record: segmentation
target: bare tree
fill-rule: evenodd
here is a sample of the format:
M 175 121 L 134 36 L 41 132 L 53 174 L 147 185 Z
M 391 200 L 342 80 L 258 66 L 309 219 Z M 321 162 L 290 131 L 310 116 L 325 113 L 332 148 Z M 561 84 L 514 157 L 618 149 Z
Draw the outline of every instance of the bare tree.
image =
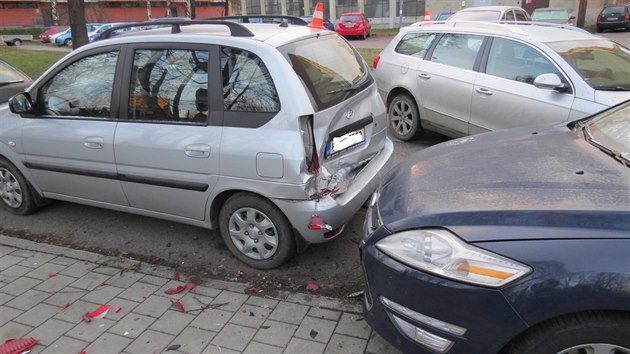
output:
M 85 16 L 85 9 L 84 0 L 68 0 L 69 15 L 70 19 L 70 24 L 72 36 L 72 41 L 73 49 L 77 48 L 88 43 L 88 39 Z

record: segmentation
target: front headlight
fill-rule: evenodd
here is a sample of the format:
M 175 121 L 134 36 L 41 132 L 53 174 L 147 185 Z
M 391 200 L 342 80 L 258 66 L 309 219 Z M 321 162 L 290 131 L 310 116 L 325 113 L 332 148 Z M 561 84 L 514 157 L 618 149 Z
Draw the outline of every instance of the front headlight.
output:
M 414 268 L 436 274 L 445 277 L 469 283 L 493 287 L 499 287 L 526 275 L 531 272 L 531 268 L 515 261 L 473 246 L 464 242 L 449 231 L 438 229 L 430 230 L 416 230 L 406 231 L 389 236 L 377 242 L 376 247 L 381 251 L 391 257 Z

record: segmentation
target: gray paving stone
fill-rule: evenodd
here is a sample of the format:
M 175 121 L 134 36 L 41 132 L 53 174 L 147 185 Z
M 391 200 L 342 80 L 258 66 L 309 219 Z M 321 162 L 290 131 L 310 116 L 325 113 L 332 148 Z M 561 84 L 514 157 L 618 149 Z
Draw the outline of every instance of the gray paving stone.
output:
M 85 301 L 92 302 L 98 304 L 106 304 L 114 298 L 119 294 L 125 290 L 119 287 L 111 286 L 100 286 L 95 289 L 89 292 L 84 296 L 81 299 Z
M 329 354 L 363 354 L 365 348 L 367 344 L 367 341 L 363 339 L 347 336 L 338 334 L 334 334 L 331 339 L 326 348 L 324 353 Z
M 51 263 L 66 266 L 70 266 L 78 261 L 75 259 L 62 256 L 58 256 L 53 259 L 52 259 L 48 262 Z
M 194 289 L 194 293 L 208 297 L 215 298 L 220 294 L 222 290 L 207 287 L 203 286 L 196 286 L 198 287 Z
M 85 350 L 86 353 L 113 354 L 118 354 L 132 342 L 132 339 L 120 336 L 106 332 L 102 335 L 95 341 L 88 346 Z
M 269 320 L 267 320 L 255 335 L 254 340 L 259 342 L 276 346 L 281 347 L 285 347 L 288 343 L 298 327 L 295 325 Z
M 24 336 L 33 330 L 33 327 L 11 321 L 0 327 L 0 342 L 3 343 L 6 339 L 15 338 L 20 338 Z
M 367 323 L 363 319 L 361 315 L 355 314 L 343 313 L 335 331 L 335 333 L 343 334 L 361 338 L 368 339 L 370 334 L 371 329 Z
M 62 271 L 60 271 L 60 275 L 61 274 L 69 276 L 76 278 L 80 278 L 87 274 L 92 270 L 98 266 L 93 263 L 80 261 L 73 264 Z
M 178 336 L 173 340 L 171 344 L 178 344 L 182 346 L 177 351 L 193 354 L 196 353 L 201 353 L 204 349 L 210 343 L 217 333 L 196 328 L 192 327 L 188 327 Z
M 185 312 L 195 315 L 197 315 L 206 310 L 213 300 L 213 298 L 203 296 L 192 292 L 188 292 L 179 300 L 187 311 Z
M 226 305 L 220 307 L 221 310 L 232 311 L 236 311 L 248 300 L 248 296 L 244 294 L 227 291 L 223 291 L 217 296 L 216 296 L 212 302 L 212 304 L 216 304 L 227 303 Z
M 112 307 L 107 316 L 107 318 L 116 321 L 122 318 L 135 309 L 140 303 L 124 299 L 121 299 L 117 297 L 108 302 Z
M 307 306 L 295 304 L 284 302 L 278 304 L 268 319 L 299 325 L 308 311 L 309 307 Z
M 29 258 L 34 256 L 37 252 L 26 249 L 20 248 L 16 248 L 14 252 L 11 253 L 11 255 L 23 258 Z
M 215 309 L 207 309 L 197 315 L 197 317 L 191 324 L 191 326 L 217 332 L 221 330 L 224 326 L 234 314 L 233 312 L 224 311 Z
M 122 336 L 129 338 L 136 338 L 152 324 L 156 320 L 148 316 L 137 314 L 132 312 L 126 315 L 125 317 L 118 321 L 116 325 L 109 329 L 109 332 Z
M 295 336 L 300 338 L 326 343 L 329 341 L 337 324 L 335 321 L 328 320 L 306 316 L 300 325 L 296 332 Z
M 2 326 L 20 315 L 24 312 L 20 310 L 11 308 L 4 306 L 0 306 L 0 326 Z M 0 343 L 2 342 L 1 339 L 3 338 L 0 338 Z
M 70 285 L 73 287 L 89 290 L 93 290 L 105 284 L 106 280 L 110 278 L 110 276 L 105 274 L 101 274 L 92 272 L 89 272 Z
M 51 344 L 59 338 L 66 332 L 72 328 L 73 324 L 67 322 L 54 319 L 50 319 L 44 323 L 36 328 L 26 335 L 26 337 L 32 337 L 38 339 L 40 344 L 47 346 Z
M 88 323 L 86 322 L 81 322 L 77 324 L 64 335 L 87 342 L 91 342 L 95 340 L 115 324 L 117 322 L 105 318 L 94 320 Z
M 60 312 L 53 318 L 77 324 L 78 323 L 83 321 L 83 315 L 89 312 L 95 311 L 99 305 L 79 300 L 74 302 L 68 307 L 64 309 L 59 310 Z
M 172 306 L 171 300 L 167 298 L 159 296 L 152 295 L 140 304 L 134 309 L 134 313 L 136 313 L 152 317 L 157 318 L 161 316 Z
M 35 327 L 40 325 L 57 314 L 59 309 L 58 307 L 46 304 L 38 304 L 13 320 L 16 322 Z
M 243 354 L 262 354 L 260 353 L 269 354 L 282 354 L 283 348 L 281 348 L 253 341 L 252 342 L 251 341 L 245 350 L 244 350 Z
M 314 307 L 309 310 L 308 315 L 309 316 L 335 321 L 339 320 L 341 313 L 342 312 L 325 309 L 317 308 Z
M 51 295 L 50 293 L 43 292 L 31 289 L 27 291 L 21 295 L 14 298 L 13 300 L 6 303 L 6 306 L 8 306 L 22 310 L 28 310 L 35 306 L 43 301 Z
M 278 305 L 278 301 L 256 296 L 250 296 L 246 302 L 246 304 L 257 306 L 263 308 L 273 309 Z
M 168 282 L 168 279 L 167 279 L 160 277 L 149 275 L 144 275 L 139 281 L 139 282 L 146 283 L 158 286 L 162 286 Z
M 246 327 L 231 324 L 227 324 L 214 338 L 211 343 L 219 346 L 240 351 L 244 350 L 246 347 L 248 342 L 253 338 L 257 330 Z
M 53 274 L 56 276 L 58 272 L 66 268 L 65 266 L 56 264 L 46 263 L 27 274 L 27 276 L 33 278 L 43 280 L 49 279 Z
M 33 268 L 38 268 L 44 266 L 49 261 L 56 257 L 50 254 L 37 252 L 33 252 L 31 256 L 25 259 L 18 264 L 20 265 Z M 16 252 L 13 252 L 12 255 L 16 255 Z
M 170 310 L 165 313 L 150 326 L 150 329 L 169 334 L 173 335 L 177 335 L 191 322 L 195 319 L 195 316 L 177 311 Z
M 245 326 L 250 327 L 257 329 L 262 325 L 269 316 L 271 312 L 271 309 L 266 309 L 253 305 L 244 304 L 232 317 L 229 322 L 232 323 Z
M 151 284 L 137 282 L 121 293 L 118 297 L 129 300 L 139 302 L 143 301 L 150 296 L 159 289 L 159 287 Z
M 22 277 L 17 279 L 0 289 L 0 292 L 6 293 L 11 295 L 16 296 L 20 295 L 32 288 L 41 283 L 41 281 L 39 280 L 26 277 Z
M 49 354 L 72 353 L 78 353 L 82 351 L 90 344 L 85 342 L 83 342 L 66 336 L 60 338 L 43 350 L 40 354 Z
M 305 354 L 321 354 L 325 351 L 326 344 L 316 342 L 293 337 L 287 346 L 284 352 L 286 354 L 304 353 Z
M 203 354 L 241 354 L 241 352 L 222 347 L 219 345 L 211 344 L 210 343 L 202 353 Z
M 78 289 L 70 287 L 67 287 L 63 289 L 44 300 L 44 304 L 45 303 L 59 307 L 64 308 L 67 304 L 71 304 L 86 294 L 87 292 L 86 290 Z
M 16 248 L 8 246 L 2 245 L 0 245 L 0 256 L 3 256 L 11 253 L 17 250 Z
M 15 296 L 3 293 L 0 293 L 0 305 L 2 305 L 10 301 L 15 298 Z
M 125 351 L 131 353 L 160 353 L 165 351 L 171 341 L 174 337 L 170 335 L 149 330 L 144 332 L 127 347 Z
M 29 353 L 27 354 L 39 354 L 46 348 L 44 345 L 38 344 L 31 348 Z
M 109 278 L 106 282 L 111 285 L 122 288 L 128 288 L 145 276 L 141 273 L 131 272 L 125 272 L 121 274 L 120 272 L 117 272 Z
M 380 354 L 403 354 L 388 342 L 375 332 L 373 332 L 369 340 L 366 351 L 367 353 Z
M 68 276 L 62 275 L 57 275 L 56 277 L 47 279 L 35 287 L 36 291 L 37 290 L 53 293 L 57 292 L 61 290 L 77 279 Z
M 100 266 L 98 267 L 93 269 L 92 271 L 96 273 L 109 275 L 112 276 L 118 274 L 120 274 L 120 269 L 106 266 Z
M 1 272 L 0 273 L 0 279 L 10 282 L 20 277 L 25 275 L 34 270 L 31 268 L 18 265 L 13 265 L 6 269 Z
M 5 270 L 14 265 L 15 265 L 24 260 L 24 258 L 11 255 L 5 255 L 1 257 L 0 258 L 0 270 Z

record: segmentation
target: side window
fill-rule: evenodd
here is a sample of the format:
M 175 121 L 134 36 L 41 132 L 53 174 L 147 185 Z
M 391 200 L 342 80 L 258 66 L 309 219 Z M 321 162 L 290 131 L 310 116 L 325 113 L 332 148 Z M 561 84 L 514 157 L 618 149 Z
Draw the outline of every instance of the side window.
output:
M 410 33 L 405 35 L 397 45 L 394 51 L 401 54 L 413 56 L 419 58 L 424 58 L 427 50 L 430 46 L 434 39 L 436 35 L 433 33 Z
M 539 75 L 545 73 L 555 73 L 562 77 L 556 67 L 545 57 L 539 52 L 533 48 L 523 43 L 501 38 L 494 38 L 492 44 L 488 57 L 486 69 L 487 74 L 525 83 L 533 84 L 534 79 Z
M 43 114 L 59 116 L 87 117 L 107 118 L 111 116 L 111 101 L 115 71 L 118 55 L 118 51 L 113 51 L 83 58 L 73 63 L 58 73 L 41 88 L 40 95 L 40 101 L 42 102 Z
M 478 35 L 458 34 L 445 34 L 439 41 L 432 54 L 431 61 L 464 69 L 472 70 L 483 40 L 483 36 Z
M 175 49 L 142 49 L 135 50 L 129 101 L 129 119 L 151 121 L 167 121 L 185 123 L 206 123 L 208 110 L 208 51 L 202 51 Z
M 247 51 L 226 47 L 221 49 L 221 63 L 223 86 L 224 110 L 229 111 L 264 112 L 268 113 L 273 112 L 278 112 L 280 109 L 280 103 L 276 89 L 269 73 L 261 59 L 255 55 Z
M 523 11 L 515 11 L 516 19 L 518 21 L 529 21 L 529 19 L 527 13 Z
M 514 13 L 513 10 L 509 10 L 505 12 L 503 18 L 504 21 L 514 21 L 515 19 Z

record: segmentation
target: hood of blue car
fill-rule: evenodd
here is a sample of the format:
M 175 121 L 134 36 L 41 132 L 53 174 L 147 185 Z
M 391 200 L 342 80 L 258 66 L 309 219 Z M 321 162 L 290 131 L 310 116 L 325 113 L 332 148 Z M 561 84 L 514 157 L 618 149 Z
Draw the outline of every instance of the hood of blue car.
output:
M 390 171 L 381 188 L 378 206 L 382 223 L 392 231 L 424 227 L 440 227 L 453 228 L 467 226 L 589 227 L 598 228 L 600 223 L 612 228 L 630 229 L 630 170 L 585 140 L 580 132 L 569 130 L 565 125 L 539 129 L 533 128 L 510 130 L 467 137 L 436 145 L 417 153 Z

